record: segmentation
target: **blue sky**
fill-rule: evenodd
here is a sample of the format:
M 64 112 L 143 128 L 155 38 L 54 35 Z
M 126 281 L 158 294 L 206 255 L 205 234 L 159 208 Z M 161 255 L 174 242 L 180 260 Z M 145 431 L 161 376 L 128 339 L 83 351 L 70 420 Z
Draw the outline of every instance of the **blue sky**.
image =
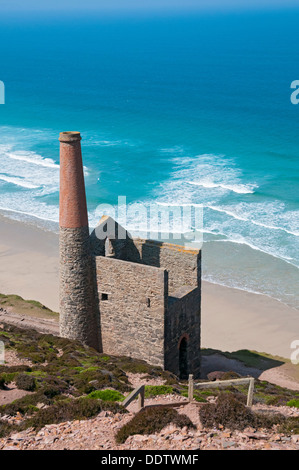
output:
M 14 12 L 28 10 L 40 11 L 57 10 L 67 10 L 65 9 L 76 10 L 117 11 L 130 11 L 135 10 L 139 11 L 168 10 L 212 9 L 221 10 L 263 8 L 273 9 L 279 7 L 284 7 L 299 6 L 299 0 L 50 0 L 46 1 L 38 0 L 0 0 L 0 11 Z

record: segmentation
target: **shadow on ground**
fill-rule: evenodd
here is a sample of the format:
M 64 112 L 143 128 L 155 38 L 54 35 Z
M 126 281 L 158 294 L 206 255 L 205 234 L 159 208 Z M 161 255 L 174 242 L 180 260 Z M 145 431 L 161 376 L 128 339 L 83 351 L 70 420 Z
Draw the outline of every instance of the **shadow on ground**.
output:
M 210 349 L 202 349 L 202 366 L 201 370 L 202 374 L 202 378 L 206 378 L 208 373 L 218 370 L 221 371 L 229 371 L 233 370 L 241 375 L 251 375 L 257 379 L 263 371 L 281 366 L 287 361 L 282 358 L 278 358 L 247 350 L 241 350 L 233 352 L 222 352 L 218 350 Z

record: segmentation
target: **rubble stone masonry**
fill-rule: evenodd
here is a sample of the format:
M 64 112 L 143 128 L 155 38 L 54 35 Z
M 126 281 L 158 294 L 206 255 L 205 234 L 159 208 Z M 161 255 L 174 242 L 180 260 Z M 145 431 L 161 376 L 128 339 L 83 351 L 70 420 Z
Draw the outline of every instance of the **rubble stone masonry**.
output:
M 98 350 L 101 350 L 100 339 L 100 331 L 98 310 L 94 293 L 94 289 L 91 252 L 90 247 L 89 227 L 73 228 L 60 228 L 60 229 L 60 336 L 71 339 L 75 339 Z
M 96 260 L 102 337 L 104 352 L 113 355 L 124 355 L 145 360 L 150 363 L 164 367 L 164 321 L 168 299 L 167 292 L 167 272 L 162 269 L 111 258 L 98 256 Z

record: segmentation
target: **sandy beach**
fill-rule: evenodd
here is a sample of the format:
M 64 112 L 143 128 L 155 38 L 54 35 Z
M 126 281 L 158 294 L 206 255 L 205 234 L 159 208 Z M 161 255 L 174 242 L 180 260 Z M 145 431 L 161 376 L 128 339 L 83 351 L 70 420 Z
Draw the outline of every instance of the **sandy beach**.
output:
M 299 311 L 291 308 L 277 301 L 266 296 L 254 294 L 209 283 L 203 281 L 202 296 L 202 346 L 227 351 L 233 351 L 241 349 L 249 349 L 289 358 L 292 351 L 290 345 L 293 340 L 299 339 Z M 59 288 L 58 235 L 31 226 L 2 217 L 0 217 L 0 293 L 7 294 L 17 294 L 28 300 L 37 300 L 56 312 L 59 310 L 58 292 Z
M 58 263 L 59 252 L 58 237 L 56 234 L 36 228 L 33 226 L 14 221 L 0 216 L 0 293 L 5 294 L 14 294 L 19 295 L 28 300 L 37 300 L 54 311 L 58 311 L 59 268 Z

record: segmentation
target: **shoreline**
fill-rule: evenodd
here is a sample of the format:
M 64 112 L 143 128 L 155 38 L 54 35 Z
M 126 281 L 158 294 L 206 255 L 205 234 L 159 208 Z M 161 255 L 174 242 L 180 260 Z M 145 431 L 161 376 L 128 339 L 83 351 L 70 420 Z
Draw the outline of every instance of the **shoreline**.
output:
M 225 351 L 233 351 L 241 349 L 249 349 L 289 358 L 292 351 L 290 346 L 292 341 L 299 339 L 299 310 L 290 307 L 266 295 L 251 293 L 244 290 L 228 287 L 203 281 L 202 286 L 202 347 L 217 349 Z M 27 300 L 37 300 L 55 312 L 59 310 L 59 246 L 57 234 L 17 221 L 4 217 L 0 215 L 0 293 L 19 295 Z
M 286 306 L 299 310 L 299 297 L 296 288 L 298 284 L 298 268 L 286 260 L 265 251 L 257 249 L 249 245 L 236 242 L 232 240 L 215 240 L 205 239 L 205 244 L 202 277 L 203 282 L 230 289 L 234 289 L 244 292 L 267 297 L 271 300 L 275 300 Z M 50 234 L 59 235 L 59 223 L 53 220 L 41 218 L 25 212 L 0 208 L 0 216 L 4 221 L 11 220 Z M 174 239 L 158 239 L 162 242 L 178 244 L 185 244 L 181 233 L 173 233 Z M 128 229 L 132 236 L 139 237 L 132 230 Z M 94 229 L 96 225 L 90 225 L 90 231 Z M 147 235 L 140 234 L 141 238 L 147 238 Z M 263 283 L 263 279 L 267 279 L 267 284 Z M 228 277 L 229 273 L 233 274 Z

